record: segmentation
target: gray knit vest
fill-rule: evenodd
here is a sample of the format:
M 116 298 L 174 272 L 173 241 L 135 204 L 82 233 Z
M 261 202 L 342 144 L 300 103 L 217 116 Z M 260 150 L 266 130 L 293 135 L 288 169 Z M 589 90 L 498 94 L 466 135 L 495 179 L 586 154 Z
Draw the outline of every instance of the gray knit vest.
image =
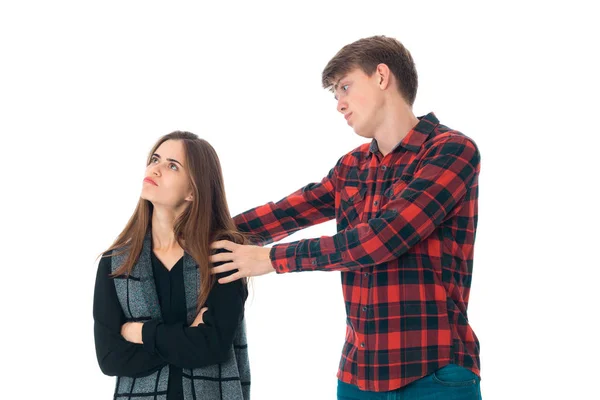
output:
M 185 400 L 250 400 L 250 372 L 245 329 L 245 320 L 243 320 L 234 336 L 234 340 L 227 360 L 223 363 L 206 367 L 182 370 L 182 385 Z M 151 263 L 151 237 L 149 233 L 145 238 L 141 254 L 128 279 L 114 279 L 117 295 L 127 320 L 132 321 L 141 321 L 151 319 L 162 319 Z M 166 400 L 169 374 L 169 364 L 158 371 L 144 377 L 117 377 L 114 400 L 130 399 L 141 400 L 153 399 L 158 400 Z M 199 292 L 199 271 L 193 258 L 185 252 L 183 268 L 188 325 L 192 323 L 197 314 L 197 296 Z M 127 253 L 111 257 L 113 273 L 125 260 Z

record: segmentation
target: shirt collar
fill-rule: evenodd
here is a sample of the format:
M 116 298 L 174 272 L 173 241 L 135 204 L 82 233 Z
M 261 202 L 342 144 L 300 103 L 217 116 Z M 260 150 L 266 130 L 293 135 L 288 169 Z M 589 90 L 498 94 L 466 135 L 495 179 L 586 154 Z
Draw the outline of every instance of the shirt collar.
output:
M 402 147 L 409 151 L 418 152 L 423 144 L 439 123 L 439 121 L 433 112 L 431 112 L 426 115 L 418 117 L 419 121 L 397 145 L 391 151 L 395 151 L 398 147 Z M 369 151 L 374 154 L 379 151 L 377 141 L 373 139 L 369 147 Z

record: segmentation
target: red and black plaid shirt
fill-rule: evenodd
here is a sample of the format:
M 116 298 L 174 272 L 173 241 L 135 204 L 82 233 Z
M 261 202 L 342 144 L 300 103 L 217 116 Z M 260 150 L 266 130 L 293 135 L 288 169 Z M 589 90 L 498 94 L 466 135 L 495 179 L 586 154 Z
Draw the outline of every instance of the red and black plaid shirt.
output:
M 305 227 L 336 218 L 338 233 L 333 236 L 274 245 L 269 254 L 277 273 L 317 270 L 341 271 L 347 318 L 347 332 L 337 378 L 363 390 L 388 391 L 402 387 L 450 363 L 461 365 L 480 375 L 479 342 L 468 322 L 467 311 L 473 264 L 473 252 L 477 220 L 478 176 L 480 167 L 480 155 L 474 142 L 463 134 L 440 124 L 434 114 L 430 113 L 424 117 L 390 153 L 383 158 L 374 140 L 346 154 L 320 183 L 311 183 L 276 203 L 271 202 L 236 216 L 235 221 L 239 229 L 260 236 L 262 245 L 279 240 Z

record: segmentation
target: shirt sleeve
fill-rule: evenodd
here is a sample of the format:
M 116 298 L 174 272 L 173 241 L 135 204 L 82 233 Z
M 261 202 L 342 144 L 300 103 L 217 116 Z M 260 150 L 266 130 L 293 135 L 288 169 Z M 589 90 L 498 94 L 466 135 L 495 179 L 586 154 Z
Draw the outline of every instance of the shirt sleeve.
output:
M 419 242 L 431 234 L 465 197 L 467 190 L 479 173 L 480 156 L 477 148 L 471 140 L 463 136 L 450 136 L 432 145 L 425 153 L 410 182 L 399 182 L 393 191 L 393 196 L 375 217 L 350 229 L 340 231 L 336 235 L 275 245 L 271 249 L 270 256 L 273 266 L 278 273 L 315 270 L 349 270 L 373 266 L 399 257 Z
M 141 344 L 136 344 L 126 341 L 121 335 L 121 328 L 126 319 L 118 300 L 113 279 L 109 276 L 111 272 L 111 262 L 109 257 L 103 257 L 99 263 L 95 285 L 93 306 L 94 328 L 94 335 L 97 359 L 103 373 L 110 376 L 123 376 L 136 377 L 145 376 L 159 369 L 167 363 L 160 357 L 145 350 Z
M 226 361 L 236 332 L 244 316 L 244 304 L 247 297 L 247 291 L 246 284 L 240 280 L 225 284 L 215 283 L 206 301 L 207 310 L 203 316 L 204 323 L 196 327 L 191 327 L 186 324 L 165 324 L 157 320 L 152 320 L 144 323 L 142 330 L 142 339 L 145 347 L 149 353 L 156 354 L 169 363 L 182 368 L 197 368 L 220 363 Z M 235 270 L 217 275 L 216 280 L 235 272 Z
M 249 210 L 234 217 L 234 221 L 240 231 L 251 234 L 251 240 L 254 244 L 262 246 L 282 239 L 301 229 L 333 219 L 335 215 L 335 192 L 337 172 L 341 164 L 341 158 L 333 169 L 318 183 L 311 183 L 284 198 L 276 203 L 271 202 Z

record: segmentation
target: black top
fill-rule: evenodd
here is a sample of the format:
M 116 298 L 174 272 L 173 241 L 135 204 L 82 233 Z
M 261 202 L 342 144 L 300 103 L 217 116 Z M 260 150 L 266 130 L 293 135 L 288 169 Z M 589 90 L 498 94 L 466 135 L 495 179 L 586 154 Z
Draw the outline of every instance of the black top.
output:
M 111 272 L 111 259 L 107 257 L 102 258 L 99 264 L 95 286 L 93 314 L 95 323 L 94 330 L 97 357 L 102 372 L 111 376 L 126 376 L 135 377 L 144 376 L 154 372 L 168 363 L 170 367 L 169 381 L 167 398 L 170 400 L 183 399 L 181 368 L 196 368 L 220 363 L 224 361 L 232 344 L 234 334 L 243 318 L 244 304 L 248 294 L 246 287 L 240 280 L 222 285 L 216 282 L 209 295 L 205 305 L 208 309 L 203 316 L 204 324 L 192 328 L 187 324 L 184 282 L 183 277 L 183 257 L 168 271 L 152 251 L 152 266 L 163 321 L 153 320 L 145 322 L 142 331 L 144 345 L 127 342 L 120 334 L 121 326 L 127 321 L 118 300 L 114 283 L 109 276 Z M 232 273 L 217 274 L 217 279 Z

